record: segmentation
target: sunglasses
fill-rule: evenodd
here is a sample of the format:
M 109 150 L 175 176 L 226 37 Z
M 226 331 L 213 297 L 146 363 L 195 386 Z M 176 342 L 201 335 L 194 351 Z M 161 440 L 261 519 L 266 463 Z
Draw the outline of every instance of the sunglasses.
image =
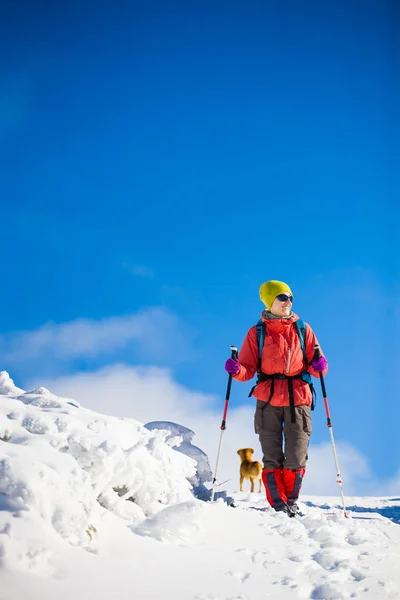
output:
M 293 300 L 293 296 L 284 294 L 280 294 L 276 296 L 276 300 L 277 299 L 282 302 L 286 302 L 288 299 L 292 304 Z

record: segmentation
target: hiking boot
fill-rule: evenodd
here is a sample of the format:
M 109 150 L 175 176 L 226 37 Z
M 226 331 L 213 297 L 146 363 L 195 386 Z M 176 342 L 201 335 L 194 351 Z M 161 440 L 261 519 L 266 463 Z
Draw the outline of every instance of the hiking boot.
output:
M 274 507 L 276 512 L 284 512 L 289 517 L 294 517 L 296 513 L 292 511 L 288 504 L 285 503 L 283 504 L 277 508 Z
M 295 502 L 291 502 L 293 503 L 288 502 L 288 506 L 292 513 L 297 514 L 299 510 L 298 504 Z

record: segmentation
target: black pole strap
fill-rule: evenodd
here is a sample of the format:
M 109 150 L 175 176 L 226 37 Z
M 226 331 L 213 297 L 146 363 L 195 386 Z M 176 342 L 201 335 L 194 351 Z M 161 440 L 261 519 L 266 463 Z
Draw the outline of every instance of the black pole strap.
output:
M 293 381 L 292 379 L 288 379 L 288 386 L 289 398 L 290 410 L 291 422 L 294 423 L 296 422 L 296 417 L 294 399 L 293 385 Z
M 323 396 L 325 399 L 326 397 L 326 391 L 324 377 L 321 371 L 319 374 Z M 319 345 L 315 345 L 314 348 L 314 355 L 313 359 L 317 360 L 321 357 L 321 353 Z
M 226 418 L 227 414 L 230 395 L 232 382 L 232 374 L 229 374 L 227 387 L 225 403 L 223 416 L 220 428 L 221 430 L 225 430 L 226 428 Z M 231 346 L 231 357 L 232 359 L 236 359 L 238 355 L 238 352 L 236 347 L 235 346 Z

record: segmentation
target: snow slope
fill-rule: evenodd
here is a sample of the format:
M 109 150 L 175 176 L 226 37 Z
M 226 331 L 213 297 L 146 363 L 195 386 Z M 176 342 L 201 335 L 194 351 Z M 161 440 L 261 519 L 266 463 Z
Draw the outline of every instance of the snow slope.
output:
M 7 373 L 1 372 L 0 380 L 0 599 L 77 600 L 95 599 L 182 600 L 348 599 L 400 599 L 400 498 L 346 498 L 351 518 L 344 518 L 337 498 L 303 497 L 301 503 L 302 517 L 292 519 L 270 510 L 262 495 L 235 492 L 236 508 L 229 507 L 222 499 L 212 504 L 194 498 L 192 482 L 204 481 L 206 458 L 200 449 L 189 450 L 202 461 L 197 470 L 196 460 L 175 448 L 192 442 L 179 427 L 172 436 L 171 429 L 146 428 L 136 421 L 102 415 L 81 407 L 73 400 L 57 397 L 43 387 L 27 392 L 15 387 Z

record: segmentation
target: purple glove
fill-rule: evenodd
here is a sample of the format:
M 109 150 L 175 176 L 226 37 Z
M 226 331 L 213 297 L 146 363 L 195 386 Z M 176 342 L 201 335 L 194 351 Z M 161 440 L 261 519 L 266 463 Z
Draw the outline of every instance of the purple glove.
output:
M 233 375 L 238 373 L 240 369 L 240 367 L 238 359 L 229 358 L 226 362 L 225 365 L 225 369 L 228 373 Z
M 321 356 L 317 359 L 313 359 L 310 364 L 311 367 L 314 371 L 321 372 L 325 370 L 327 366 L 327 361 L 324 356 Z

